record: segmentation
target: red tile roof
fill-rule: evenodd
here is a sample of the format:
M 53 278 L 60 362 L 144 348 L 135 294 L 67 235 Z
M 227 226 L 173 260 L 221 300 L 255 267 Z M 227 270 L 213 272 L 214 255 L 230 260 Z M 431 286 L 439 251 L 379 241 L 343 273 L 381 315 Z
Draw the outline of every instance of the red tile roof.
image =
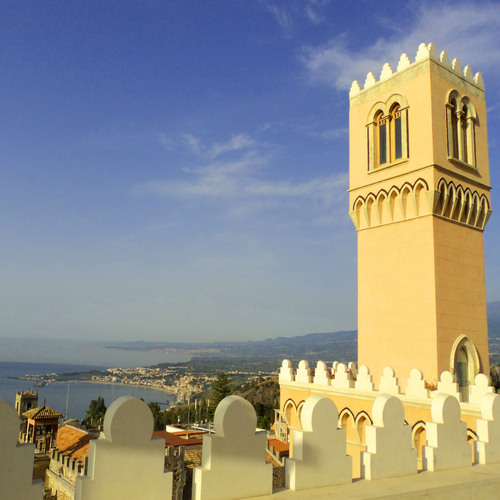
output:
M 38 397 L 38 395 L 34 393 L 27 391 L 22 393 L 22 397 L 26 399 L 37 399 Z
M 171 446 L 189 446 L 202 444 L 203 440 L 196 438 L 190 438 L 186 439 L 166 431 L 153 431 L 153 437 L 160 437 L 164 439 L 166 444 L 166 447 Z
M 36 408 L 31 409 L 23 413 L 23 417 L 24 416 L 30 419 L 36 420 L 53 419 L 57 419 L 65 417 L 63 414 L 49 407 L 44 405 Z
M 189 438 L 192 436 L 197 436 L 202 435 L 207 433 L 207 431 L 199 430 L 192 430 L 182 429 L 182 430 L 171 432 L 171 434 L 181 437 L 186 438 L 184 439 Z
M 268 439 L 268 442 L 269 448 L 274 447 L 275 452 L 289 451 L 289 444 L 283 442 L 277 439 L 271 438 L 272 439 Z
M 79 429 L 70 425 L 65 425 L 58 430 L 56 442 L 56 449 L 63 454 L 76 460 L 83 465 L 89 452 L 89 442 L 92 440 L 97 438 L 91 434 L 81 429 Z

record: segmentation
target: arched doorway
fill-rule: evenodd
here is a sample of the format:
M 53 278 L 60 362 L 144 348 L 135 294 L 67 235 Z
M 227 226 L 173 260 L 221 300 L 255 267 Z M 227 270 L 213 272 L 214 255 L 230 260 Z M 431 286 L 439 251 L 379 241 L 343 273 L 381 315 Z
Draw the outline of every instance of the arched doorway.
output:
M 426 427 L 425 422 L 419 421 L 414 425 L 412 430 L 413 440 L 413 447 L 417 452 L 418 466 L 419 470 L 422 470 L 423 465 L 422 461 L 423 457 L 423 448 L 426 444 Z
M 469 393 L 469 387 L 474 381 L 475 375 L 481 372 L 481 363 L 478 352 L 471 340 L 464 335 L 462 335 L 456 339 L 451 354 L 451 367 L 452 371 L 455 375 L 463 401 L 468 401 Z

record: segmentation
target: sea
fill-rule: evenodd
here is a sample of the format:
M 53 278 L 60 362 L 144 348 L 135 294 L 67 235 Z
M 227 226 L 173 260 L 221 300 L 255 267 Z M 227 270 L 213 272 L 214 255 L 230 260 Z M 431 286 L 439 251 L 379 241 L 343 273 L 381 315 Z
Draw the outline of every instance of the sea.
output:
M 153 401 L 159 403 L 162 409 L 168 408 L 175 400 L 174 396 L 165 392 L 144 387 L 82 382 L 60 383 L 52 383 L 42 387 L 35 387 L 34 381 L 14 379 L 10 377 L 21 377 L 28 374 L 42 374 L 89 371 L 93 369 L 104 369 L 112 367 L 128 368 L 153 365 L 162 362 L 172 363 L 185 361 L 190 358 L 184 354 L 170 353 L 168 355 L 161 351 L 139 351 L 110 348 L 104 343 L 97 342 L 45 341 L 37 356 L 33 356 L 32 347 L 37 344 L 23 340 L 0 338 L 0 399 L 8 402 L 14 406 L 17 390 L 38 390 L 40 405 L 46 404 L 71 418 L 83 419 L 91 401 L 99 396 L 103 398 L 107 407 L 117 398 L 124 395 L 131 395 L 142 399 L 147 402 Z M 19 343 L 24 344 L 24 350 L 19 348 Z

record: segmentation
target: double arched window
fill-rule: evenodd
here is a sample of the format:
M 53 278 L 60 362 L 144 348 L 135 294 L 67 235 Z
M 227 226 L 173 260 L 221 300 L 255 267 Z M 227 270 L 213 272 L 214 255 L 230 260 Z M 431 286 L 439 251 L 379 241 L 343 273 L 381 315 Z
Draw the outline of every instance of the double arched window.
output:
M 448 155 L 450 159 L 454 159 L 474 167 L 476 166 L 475 137 L 475 128 L 478 123 L 477 115 L 473 106 L 468 97 L 462 96 L 455 90 L 449 93 L 446 106 L 447 120 L 448 144 Z
M 372 108 L 369 114 L 367 127 L 368 131 L 368 158 L 369 170 L 373 170 L 379 167 L 387 166 L 393 163 L 408 159 L 408 153 L 407 118 L 408 107 L 405 99 L 400 95 L 393 95 L 384 103 L 378 102 Z

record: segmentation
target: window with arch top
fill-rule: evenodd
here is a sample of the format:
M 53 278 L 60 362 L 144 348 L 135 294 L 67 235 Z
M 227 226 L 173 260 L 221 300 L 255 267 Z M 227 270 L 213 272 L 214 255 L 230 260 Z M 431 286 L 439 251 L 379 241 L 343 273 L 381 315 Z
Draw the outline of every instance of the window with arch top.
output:
M 405 98 L 400 95 L 393 95 L 384 103 L 380 102 L 375 104 L 372 108 L 369 114 L 367 127 L 368 133 L 368 167 L 370 171 L 408 159 L 408 106 Z
M 455 89 L 449 93 L 446 105 L 448 144 L 448 156 L 450 160 L 457 160 L 470 166 L 476 167 L 475 127 L 478 125 L 478 118 L 474 107 L 467 96 L 461 96 Z

